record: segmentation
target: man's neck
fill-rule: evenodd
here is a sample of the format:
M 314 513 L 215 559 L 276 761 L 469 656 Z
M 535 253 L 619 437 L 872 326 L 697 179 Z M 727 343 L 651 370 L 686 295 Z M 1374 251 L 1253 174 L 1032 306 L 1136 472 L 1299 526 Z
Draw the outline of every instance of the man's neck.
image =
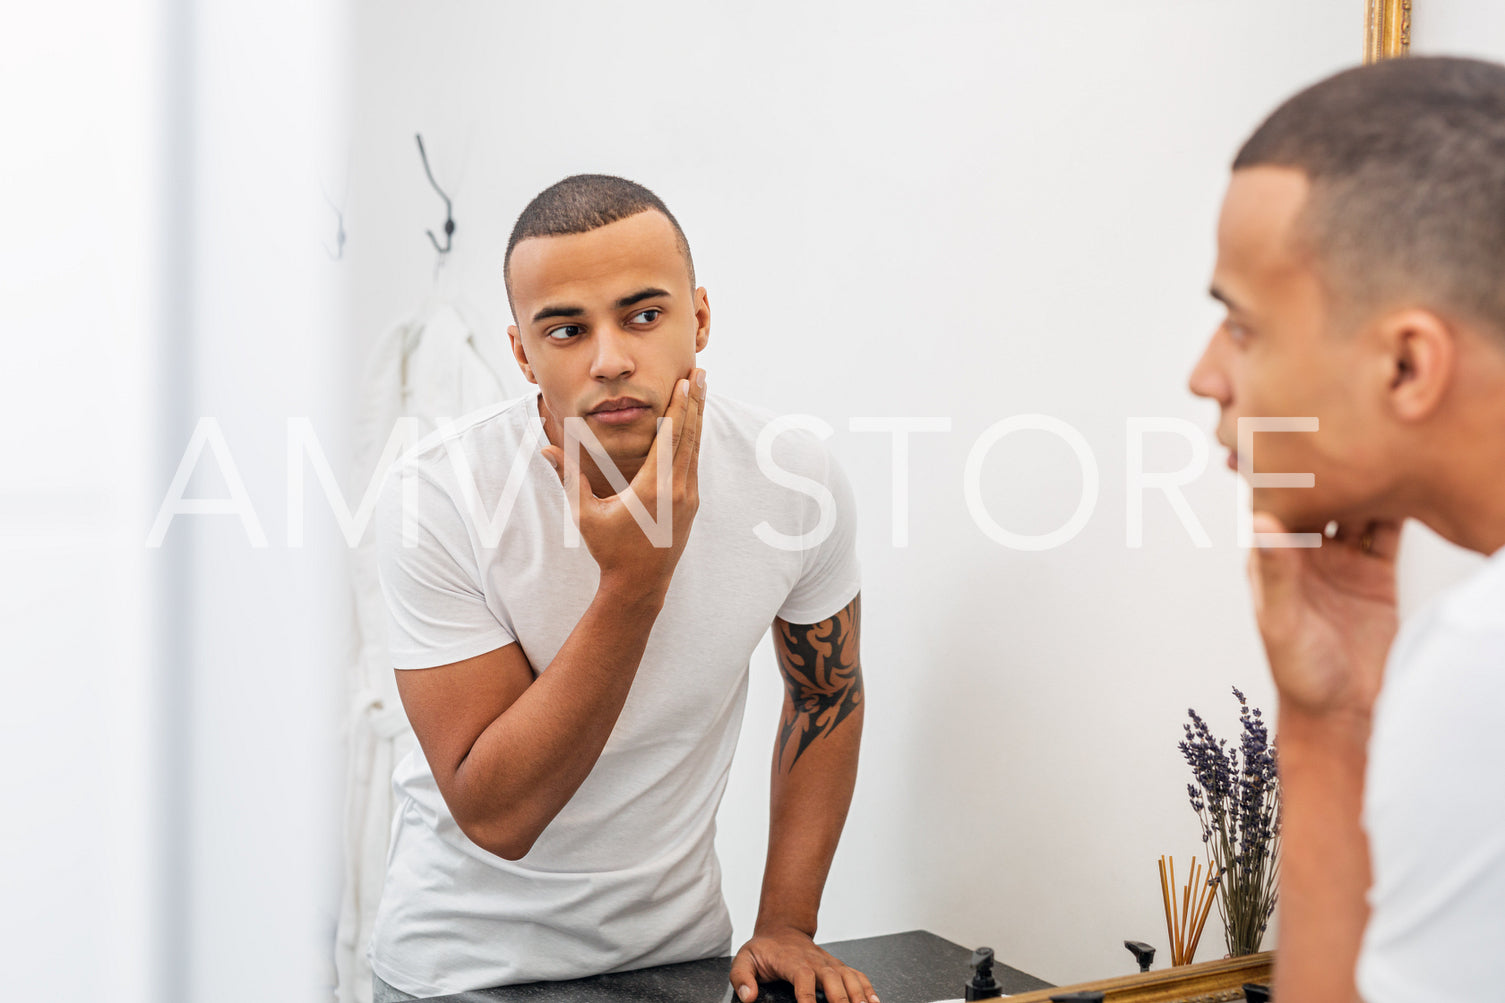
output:
M 1489 556 L 1505 548 L 1505 478 L 1497 476 L 1459 488 L 1468 492 L 1442 498 L 1428 511 L 1417 517 L 1444 538 L 1461 547 Z M 1486 493 L 1478 490 L 1487 484 Z
M 1452 543 L 1488 556 L 1505 547 L 1505 385 L 1495 393 L 1469 409 L 1468 419 L 1449 431 L 1431 454 L 1424 468 L 1415 473 L 1424 485 L 1426 498 L 1415 516 Z

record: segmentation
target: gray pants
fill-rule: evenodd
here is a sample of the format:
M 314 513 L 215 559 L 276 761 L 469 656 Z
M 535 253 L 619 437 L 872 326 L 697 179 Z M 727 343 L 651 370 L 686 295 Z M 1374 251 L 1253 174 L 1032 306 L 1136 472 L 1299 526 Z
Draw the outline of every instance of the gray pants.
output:
M 384 982 L 381 978 L 373 973 L 372 977 L 373 987 L 373 1003 L 399 1003 L 419 999 L 419 998 L 401 991 Z

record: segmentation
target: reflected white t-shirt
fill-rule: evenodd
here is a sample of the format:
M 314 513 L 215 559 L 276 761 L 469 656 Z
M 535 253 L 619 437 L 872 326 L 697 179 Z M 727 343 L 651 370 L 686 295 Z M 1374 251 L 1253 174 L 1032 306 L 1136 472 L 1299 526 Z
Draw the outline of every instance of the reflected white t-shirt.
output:
M 1372 860 L 1371 912 L 1357 969 L 1358 988 L 1366 1003 L 1498 1001 L 1505 998 L 1505 553 L 1502 549 L 1470 580 L 1446 594 L 1403 630 L 1392 651 L 1374 718 L 1367 771 L 1364 816 Z
M 707 398 L 699 463 L 700 508 L 620 717 L 593 771 L 523 859 L 509 862 L 478 847 L 458 830 L 419 748 L 399 765 L 393 777 L 399 803 L 370 957 L 374 972 L 397 989 L 423 997 L 528 981 L 565 979 L 728 954 L 731 934 L 714 847 L 715 819 L 742 722 L 750 655 L 776 616 L 794 623 L 818 623 L 843 609 L 859 591 L 851 487 L 816 436 L 792 430 L 773 438 L 772 465 L 757 463 L 757 442 L 771 416 L 713 393 Z M 490 410 L 421 445 L 395 468 L 384 487 L 377 520 L 381 578 L 389 612 L 389 653 L 398 671 L 445 665 L 517 642 L 536 672 L 545 671 L 595 595 L 600 571 L 584 545 L 565 546 L 568 508 L 558 477 L 542 457 L 536 396 Z M 762 535 L 782 534 L 782 548 L 760 539 Z M 812 547 L 786 542 L 808 533 Z

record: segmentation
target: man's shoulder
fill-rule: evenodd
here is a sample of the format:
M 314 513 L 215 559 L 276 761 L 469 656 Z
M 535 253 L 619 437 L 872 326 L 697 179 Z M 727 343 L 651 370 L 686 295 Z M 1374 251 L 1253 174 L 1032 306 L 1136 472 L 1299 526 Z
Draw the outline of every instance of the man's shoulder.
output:
M 465 477 L 484 494 L 497 470 L 505 477 L 512 465 L 509 459 L 527 442 L 529 420 L 535 421 L 532 395 L 487 406 L 457 418 L 428 419 L 429 430 L 391 462 L 382 479 L 379 508 L 387 514 L 416 505 L 425 512 L 447 497 L 457 503 L 470 493 L 460 478 Z
M 817 475 L 830 463 L 828 450 L 822 438 L 830 434 L 829 423 L 810 413 L 783 413 L 712 392 L 707 398 L 702 438 L 707 447 L 732 454 L 739 460 L 760 464 L 772 463 L 784 470 Z
M 524 441 L 530 421 L 535 420 L 532 406 L 533 394 L 487 406 L 457 418 L 436 419 L 435 426 L 401 455 L 394 466 L 409 472 L 442 477 L 452 467 L 456 453 L 470 457 L 480 451 L 491 457 L 514 449 Z
M 731 431 L 740 436 L 756 437 L 764 426 L 776 416 L 774 411 L 713 391 L 707 393 L 704 419 L 705 423 L 714 425 L 720 430 Z
M 1446 593 L 1438 600 L 1434 618 L 1438 629 L 1455 630 L 1491 636 L 1505 643 L 1505 549 L 1501 549 L 1470 577 Z
M 1444 719 L 1464 707 L 1486 705 L 1505 710 L 1505 552 L 1501 552 L 1467 579 L 1441 595 L 1403 627 L 1393 649 L 1376 715 L 1386 720 Z

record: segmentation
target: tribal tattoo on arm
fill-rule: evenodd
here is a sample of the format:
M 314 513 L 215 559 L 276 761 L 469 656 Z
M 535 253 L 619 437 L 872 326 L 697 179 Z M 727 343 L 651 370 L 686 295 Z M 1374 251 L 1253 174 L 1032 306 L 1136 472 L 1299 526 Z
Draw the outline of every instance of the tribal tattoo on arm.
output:
M 828 619 L 814 625 L 795 625 L 775 620 L 776 651 L 788 694 L 778 734 L 777 761 L 780 771 L 787 773 L 816 738 L 832 733 L 863 701 L 863 688 L 859 659 L 860 593 L 847 607 Z

